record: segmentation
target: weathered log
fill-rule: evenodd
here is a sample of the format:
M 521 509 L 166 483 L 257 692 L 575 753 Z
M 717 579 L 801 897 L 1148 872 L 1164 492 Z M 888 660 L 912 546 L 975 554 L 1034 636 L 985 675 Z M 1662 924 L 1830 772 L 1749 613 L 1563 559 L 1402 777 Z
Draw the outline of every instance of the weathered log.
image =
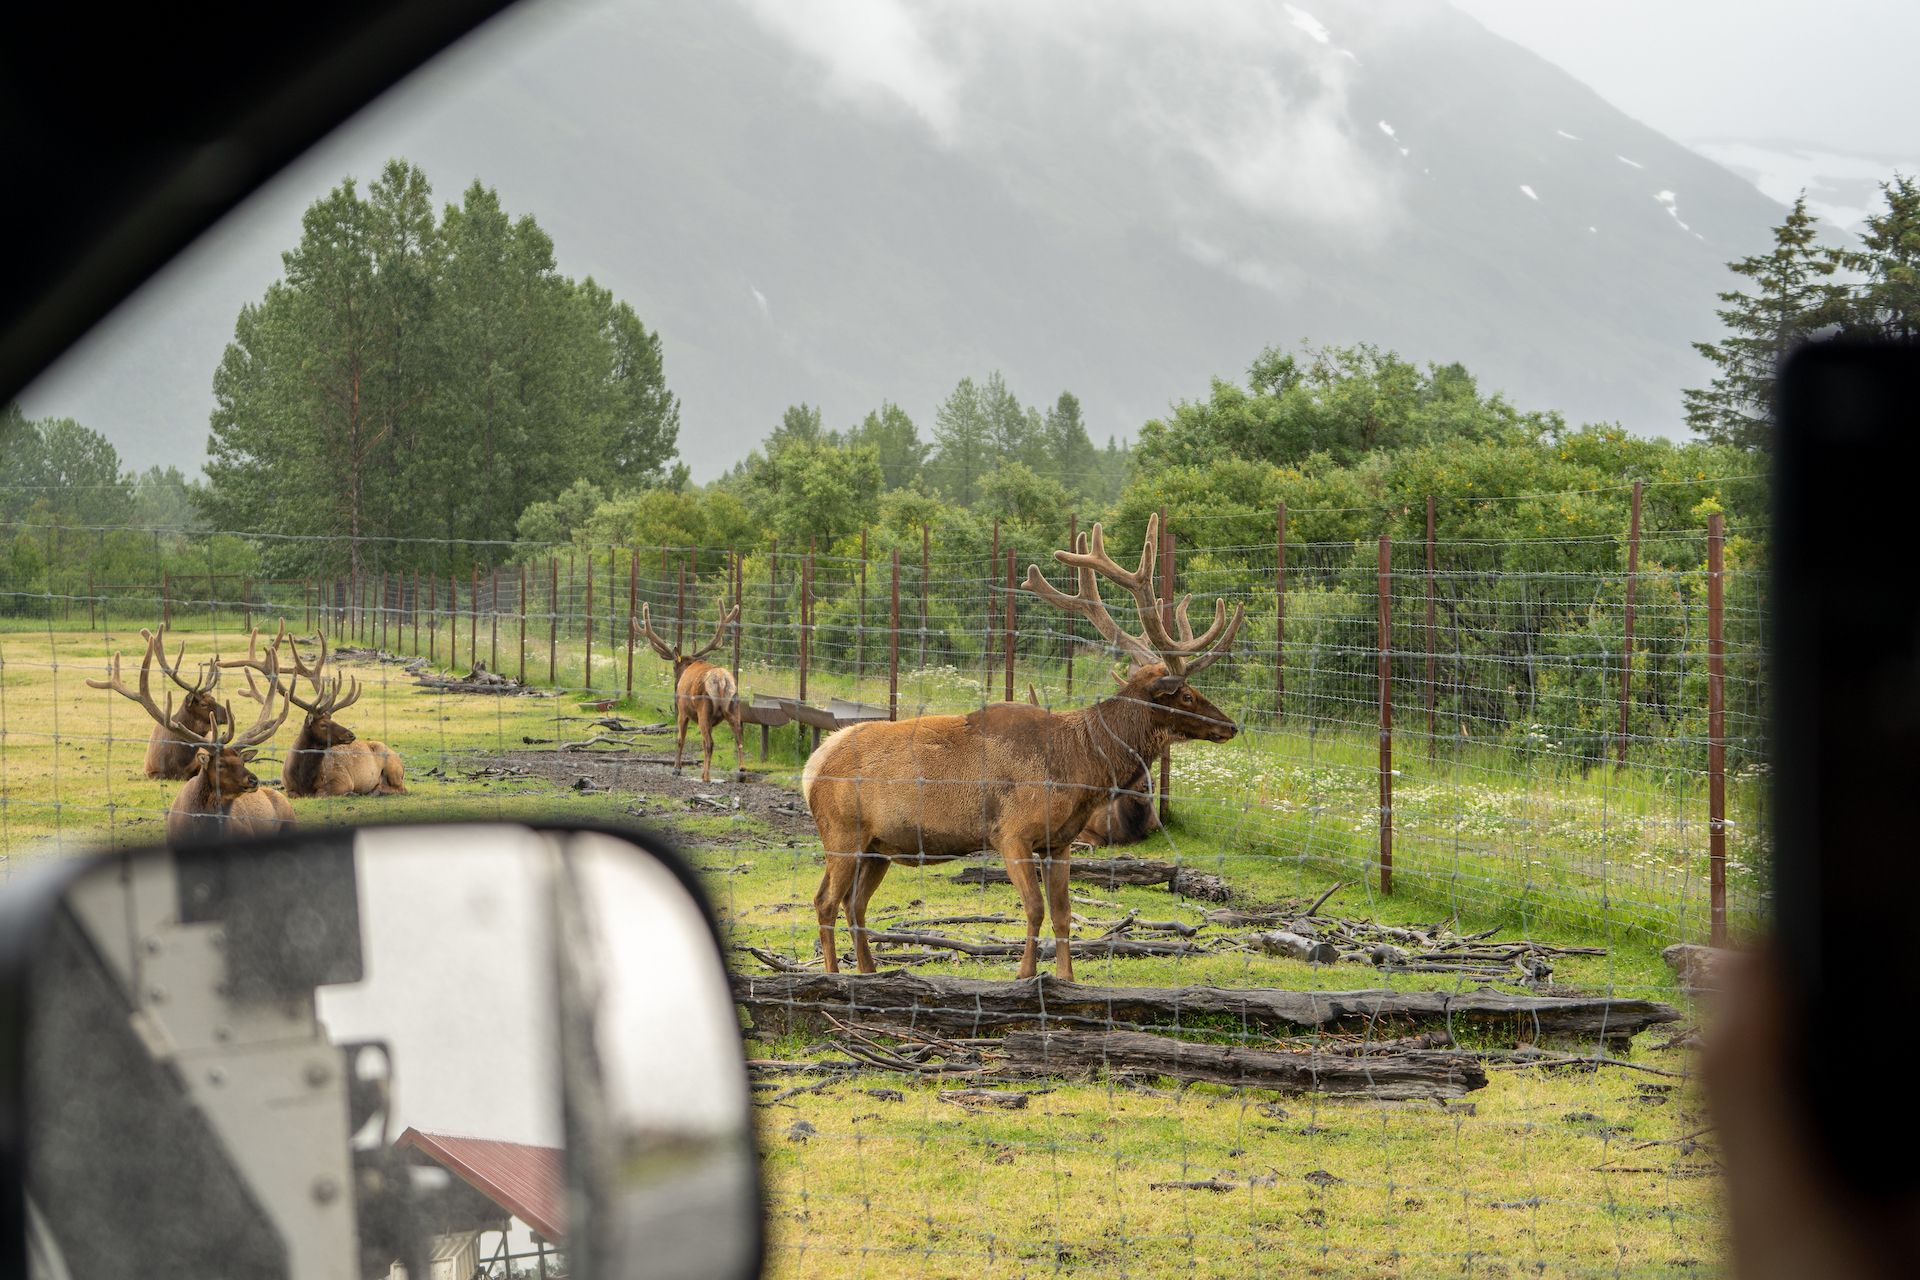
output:
M 1340 960 L 1340 950 L 1332 944 L 1305 937 L 1299 934 L 1284 930 L 1249 933 L 1245 941 L 1263 951 L 1282 955 L 1311 964 L 1333 964 Z
M 1339 1054 L 1276 1051 L 1231 1045 L 1190 1043 L 1167 1036 L 1129 1031 L 1095 1032 L 1046 1030 L 1008 1032 L 998 1047 L 1006 1058 L 995 1066 L 999 1074 L 1082 1077 L 1097 1073 L 1162 1076 L 1183 1080 L 1289 1091 L 1368 1096 L 1381 1099 L 1457 1098 L 1488 1083 L 1485 1068 L 1470 1055 L 1449 1051 L 1419 1051 L 1365 1058 Z
M 1663 959 L 1675 972 L 1682 990 L 1689 994 L 1711 993 L 1719 988 L 1721 976 L 1733 953 L 1729 951 L 1698 944 L 1681 943 L 1668 946 L 1661 953 Z
M 974 941 L 925 932 L 897 930 L 868 932 L 870 946 L 908 946 L 941 949 L 979 958 L 1005 958 L 1024 954 L 1024 941 L 993 939 Z M 1175 956 L 1204 953 L 1207 949 L 1184 939 L 1134 939 L 1112 937 L 1072 940 L 1071 945 L 1072 956 L 1103 958 L 1119 956 Z M 1054 950 L 1054 939 L 1039 939 L 1037 950 L 1043 958 L 1050 958 Z
M 1145 859 L 1125 858 L 1108 859 L 1075 857 L 1070 860 L 1070 879 L 1086 882 L 1110 889 L 1126 885 L 1142 886 L 1167 885 L 1175 894 L 1212 901 L 1226 901 L 1231 895 L 1224 881 L 1219 877 L 1169 862 Z M 957 882 L 976 884 L 1010 884 L 1004 866 L 984 865 L 964 868 L 953 877 Z
M 1517 1044 L 1555 1038 L 1620 1040 L 1656 1025 L 1680 1021 L 1680 1013 L 1669 1005 L 1642 999 L 1549 997 L 1509 994 L 1483 988 L 1475 991 L 1296 991 L 1264 988 L 1170 987 L 1115 987 L 1065 982 L 1049 975 L 1025 980 L 996 980 L 888 971 L 876 974 L 735 974 L 731 978 L 735 999 L 748 1007 L 756 1022 L 777 1025 L 794 1014 L 827 1013 L 870 1021 L 904 1022 L 924 1029 L 972 1035 L 1017 1026 L 1161 1029 L 1197 1019 L 1229 1019 L 1246 1027 L 1289 1031 L 1333 1030 L 1376 1034 L 1417 1024 L 1446 1027 L 1457 1039 L 1465 1029 L 1509 1033 Z
M 988 1107 L 1011 1110 L 1025 1109 L 1029 1104 L 1031 1095 L 1026 1092 L 971 1088 L 969 1089 L 941 1090 L 937 1095 L 941 1101 L 972 1109 Z

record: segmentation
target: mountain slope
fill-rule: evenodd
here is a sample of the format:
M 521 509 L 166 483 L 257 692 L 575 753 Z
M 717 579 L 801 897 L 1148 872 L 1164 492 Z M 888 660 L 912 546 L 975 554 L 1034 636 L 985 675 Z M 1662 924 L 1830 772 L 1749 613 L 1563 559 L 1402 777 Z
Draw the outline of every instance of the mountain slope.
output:
M 1138 4 L 1031 6 L 1004 0 L 891 9 L 893 24 L 836 27 L 833 5 L 680 0 L 635 11 L 530 11 L 332 141 L 23 400 L 28 412 L 71 414 L 107 432 L 134 463 L 200 459 L 210 377 L 238 307 L 271 281 L 305 204 L 348 171 L 366 177 L 391 153 L 420 162 L 447 201 L 477 175 L 553 233 L 564 271 L 598 277 L 664 332 L 669 381 L 683 398 L 682 454 L 709 476 L 757 442 L 790 401 L 818 402 L 841 425 L 891 397 L 923 423 L 959 376 L 999 368 L 1025 400 L 1080 394 L 1094 435 L 1125 434 L 1217 375 L 1236 377 L 1264 344 L 1372 340 L 1420 360 L 1460 360 L 1520 403 L 1661 433 L 1678 431 L 1679 388 L 1703 376 L 1687 342 L 1717 333 L 1713 310 L 1728 258 L 1758 249 L 1780 209 L 1742 180 L 1629 119 L 1563 73 L 1436 0 L 1382 7 L 1349 0 L 1208 8 Z

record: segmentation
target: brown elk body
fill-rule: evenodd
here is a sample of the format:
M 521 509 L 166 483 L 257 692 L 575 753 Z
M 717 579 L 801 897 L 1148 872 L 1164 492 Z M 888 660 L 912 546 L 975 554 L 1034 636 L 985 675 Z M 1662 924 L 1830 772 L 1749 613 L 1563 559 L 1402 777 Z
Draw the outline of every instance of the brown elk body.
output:
M 362 688 L 350 677 L 343 683 L 341 676 L 326 677 L 327 643 L 324 634 L 319 637 L 319 655 L 311 668 L 302 661 L 295 640 L 286 634 L 284 622 L 272 646 L 276 656 L 283 642 L 288 648 L 294 670 L 285 687 L 286 700 L 306 714 L 282 769 L 282 780 L 289 794 L 300 798 L 405 793 L 402 757 L 383 741 L 361 738 L 334 717 L 359 699 Z M 297 691 L 300 678 L 306 678 L 313 690 L 312 699 L 303 699 Z
M 206 731 L 192 731 L 177 717 L 170 694 L 164 710 L 152 700 L 149 675 L 157 653 L 165 667 L 159 636 L 142 631 L 147 645 L 136 690 L 128 688 L 122 680 L 120 654 L 114 654 L 109 680 L 87 680 L 90 687 L 115 691 L 139 703 L 171 740 L 192 743 L 193 754 L 190 774 L 167 812 L 166 831 L 170 844 L 273 834 L 290 828 L 295 821 L 291 805 L 281 792 L 260 785 L 250 766 L 256 748 L 272 737 L 289 713 L 286 703 L 273 710 L 277 685 L 271 659 L 261 664 L 224 663 L 219 666 L 253 665 L 268 676 L 269 688 L 256 721 L 245 732 L 237 732 L 230 708 L 223 704 Z
M 1074 841 L 1074 845 L 1092 848 L 1121 846 L 1138 843 L 1162 827 L 1153 801 L 1149 771 L 1143 766 L 1135 778 L 1096 809 Z M 1031 683 L 1028 688 L 1030 705 L 1039 706 L 1040 701 Z
M 674 673 L 677 741 L 674 770 L 677 774 L 683 766 L 685 744 L 689 728 L 696 722 L 701 732 L 703 755 L 702 781 L 710 781 L 715 725 L 724 722 L 730 726 L 736 741 L 736 780 L 743 772 L 744 744 L 742 713 L 735 680 L 729 670 L 701 660 L 719 645 L 727 627 L 738 617 L 738 606 L 724 613 L 709 643 L 688 655 L 675 646 L 669 644 L 651 628 L 649 608 L 643 604 L 641 614 L 643 635 L 657 655 L 671 664 Z
M 1026 941 L 1018 975 L 1029 978 L 1036 970 L 1039 927 L 1049 913 L 1054 924 L 1056 974 L 1071 979 L 1068 850 L 1096 810 L 1141 776 L 1162 747 L 1179 740 L 1227 741 L 1237 733 L 1235 724 L 1188 683 L 1187 676 L 1213 662 L 1230 644 L 1244 616 L 1237 608 L 1230 624 L 1219 602 L 1212 627 L 1196 638 L 1187 620 L 1187 600 L 1170 609 L 1153 599 L 1152 558 L 1158 544 L 1157 520 L 1150 520 L 1139 570 L 1124 571 L 1106 555 L 1101 527 L 1055 558 L 1078 569 L 1079 594 L 1061 594 L 1030 566 L 1025 588 L 1058 606 L 1083 614 L 1135 663 L 1118 694 L 1080 710 L 1058 713 L 1018 703 L 991 704 L 974 713 L 857 724 L 831 735 L 806 765 L 801 787 L 822 839 L 826 867 L 814 900 L 826 969 L 837 972 L 836 919 L 845 910 L 860 972 L 874 971 L 865 922 L 868 903 L 892 862 L 940 862 L 989 849 L 999 852 L 1025 909 Z M 1142 637 L 1122 632 L 1099 599 L 1098 577 L 1118 582 L 1133 594 L 1146 632 Z
M 184 652 L 184 644 L 171 665 L 167 661 L 163 643 L 156 656 L 160 669 L 185 692 L 182 703 L 175 713 L 175 720 L 196 737 L 191 739 L 178 737 L 158 722 L 153 726 L 143 763 L 145 776 L 156 779 L 184 780 L 195 775 L 199 738 L 205 736 L 217 725 L 224 724 L 225 710 L 213 695 L 221 669 L 215 664 L 205 665 L 198 680 L 190 685 L 178 675 L 178 667 Z

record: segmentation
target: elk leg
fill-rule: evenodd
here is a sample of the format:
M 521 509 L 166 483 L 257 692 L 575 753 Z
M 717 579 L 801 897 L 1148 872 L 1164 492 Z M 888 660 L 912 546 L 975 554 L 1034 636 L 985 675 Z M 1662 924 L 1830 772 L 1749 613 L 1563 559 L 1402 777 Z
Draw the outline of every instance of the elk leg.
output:
M 856 965 L 859 973 L 875 973 L 876 966 L 869 948 L 867 922 L 868 904 L 891 865 L 891 859 L 884 856 L 868 856 L 860 859 L 860 868 L 854 884 L 852 898 L 849 904 L 849 925 L 855 939 Z
M 825 850 L 825 865 L 822 879 L 814 897 L 825 971 L 833 974 L 839 972 L 835 937 L 836 919 L 853 885 L 858 869 L 858 838 L 852 833 L 844 833 L 837 839 L 831 834 L 823 833 L 823 846 Z M 836 850 L 843 843 L 847 847 L 844 852 Z
M 744 780 L 744 761 L 745 753 L 742 717 L 736 704 L 729 717 L 729 723 L 736 741 L 736 764 L 734 773 L 736 782 Z
M 675 777 L 679 775 L 682 769 L 686 737 L 691 721 L 689 712 L 684 705 L 676 705 L 678 740 L 674 770 Z
M 713 729 L 713 716 L 710 703 L 702 702 L 698 710 L 698 721 L 703 743 L 703 765 L 702 782 L 711 782 L 711 762 L 714 748 Z
M 1056 974 L 1060 979 L 1072 981 L 1073 973 L 1070 939 L 1072 919 L 1069 891 L 1070 863 L 1067 851 L 1063 849 L 1055 853 L 1046 860 L 1046 884 L 1049 914 L 1051 915 L 1056 943 Z
M 1018 979 L 1034 978 L 1037 967 L 1037 940 L 1045 906 L 1035 858 L 1030 848 L 1021 844 L 1009 843 L 1001 849 L 1010 880 L 1020 895 L 1025 912 L 1026 921 L 1025 946 L 1017 974 Z

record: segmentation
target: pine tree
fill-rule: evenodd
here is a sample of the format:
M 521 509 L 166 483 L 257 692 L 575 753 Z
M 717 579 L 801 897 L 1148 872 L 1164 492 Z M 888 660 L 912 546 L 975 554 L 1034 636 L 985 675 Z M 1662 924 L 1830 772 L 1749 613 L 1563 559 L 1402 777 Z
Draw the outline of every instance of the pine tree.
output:
M 938 487 L 960 505 L 971 505 L 979 497 L 979 478 L 990 466 L 988 425 L 979 389 L 971 378 L 962 378 L 955 389 L 936 411 L 933 432 L 937 452 L 931 464 Z
M 929 447 L 920 440 L 914 422 L 899 406 L 885 401 L 878 410 L 870 412 L 862 422 L 848 433 L 848 443 L 856 445 L 869 445 L 874 448 L 882 469 L 885 488 L 891 490 L 905 487 L 919 475 L 927 457 Z
M 1840 264 L 1861 279 L 1851 291 L 1844 327 L 1849 334 L 1892 339 L 1920 338 L 1920 187 L 1912 176 L 1895 174 L 1892 180 L 1881 185 L 1887 208 L 1868 217 L 1860 248 L 1840 253 Z
M 1078 398 L 1064 390 L 1046 414 L 1043 432 L 1047 465 L 1041 470 L 1071 491 L 1085 493 L 1095 492 L 1097 488 L 1095 449 L 1087 433 Z
M 1768 447 L 1774 382 L 1778 365 L 1797 345 L 1843 319 L 1844 289 L 1831 280 L 1838 264 L 1834 253 L 1817 243 L 1817 224 L 1801 195 L 1774 234 L 1774 245 L 1770 252 L 1729 263 L 1732 272 L 1754 283 L 1754 292 L 1729 291 L 1718 295 L 1726 306 L 1717 313 L 1730 332 L 1720 343 L 1694 343 L 1695 349 L 1721 370 L 1708 388 L 1685 391 L 1687 425 L 1708 441 L 1754 450 Z

